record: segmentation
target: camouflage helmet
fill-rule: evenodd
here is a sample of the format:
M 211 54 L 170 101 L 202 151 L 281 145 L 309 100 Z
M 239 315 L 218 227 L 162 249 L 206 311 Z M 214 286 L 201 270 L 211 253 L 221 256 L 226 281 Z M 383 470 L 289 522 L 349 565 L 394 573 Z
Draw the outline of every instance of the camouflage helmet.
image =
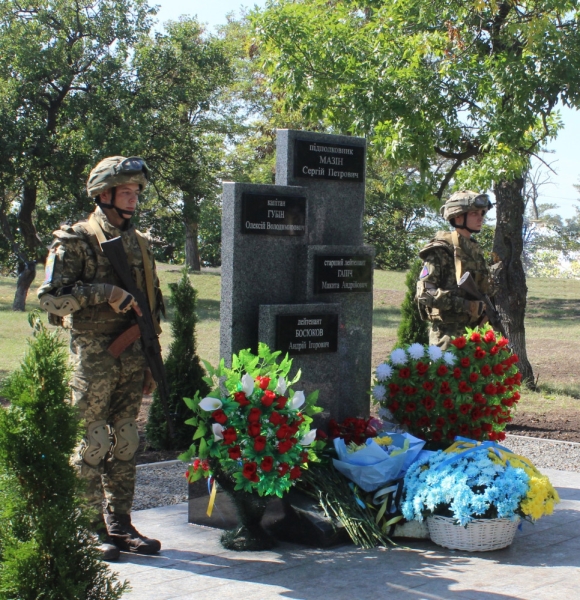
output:
M 139 184 L 141 191 L 147 187 L 149 171 L 145 161 L 139 157 L 132 157 L 115 156 L 108 157 L 99 162 L 91 171 L 87 183 L 87 191 L 90 197 L 96 197 L 107 189 L 126 184 Z
M 449 222 L 454 218 L 473 210 L 484 210 L 487 212 L 492 206 L 488 195 L 466 190 L 454 192 L 440 209 L 440 214 Z

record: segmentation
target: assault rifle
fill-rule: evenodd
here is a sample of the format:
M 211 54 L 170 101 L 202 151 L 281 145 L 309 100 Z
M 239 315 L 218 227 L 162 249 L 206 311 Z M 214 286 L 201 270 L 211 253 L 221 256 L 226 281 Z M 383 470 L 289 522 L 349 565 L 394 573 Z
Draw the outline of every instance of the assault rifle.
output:
M 458 284 L 459 288 L 463 290 L 468 295 L 468 299 L 475 300 L 483 302 L 486 308 L 486 314 L 493 329 L 498 332 L 507 339 L 507 336 L 499 315 L 495 307 L 488 296 L 480 292 L 470 272 L 466 272 L 461 278 Z
M 123 245 L 121 237 L 117 237 L 101 243 L 101 248 L 121 280 L 124 289 L 134 297 L 141 311 L 142 315 L 135 314 L 140 333 L 144 353 L 153 377 L 157 385 L 167 421 L 170 437 L 174 439 L 174 429 L 169 408 L 169 391 L 166 379 L 159 341 L 156 332 L 149 304 L 145 295 L 135 284 Z

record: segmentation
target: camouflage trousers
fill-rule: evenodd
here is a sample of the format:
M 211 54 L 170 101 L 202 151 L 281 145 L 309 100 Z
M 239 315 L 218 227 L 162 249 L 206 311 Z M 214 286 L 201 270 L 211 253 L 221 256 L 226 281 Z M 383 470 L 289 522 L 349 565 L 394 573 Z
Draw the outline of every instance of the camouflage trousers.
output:
M 128 418 L 136 419 L 140 410 L 146 362 L 139 340 L 126 349 L 117 360 L 107 350 L 116 336 L 91 332 L 76 332 L 72 331 L 70 349 L 73 369 L 72 390 L 72 399 L 86 428 L 95 421 L 106 421 L 111 433 L 117 421 Z M 112 513 L 127 514 L 131 511 L 135 488 L 136 468 L 135 457 L 128 461 L 115 459 L 111 450 L 113 441 L 111 436 L 111 448 L 99 465 L 91 466 L 82 459 L 81 453 L 87 445 L 86 429 L 85 436 L 78 446 L 73 457 L 73 462 L 85 484 L 85 492 L 87 503 L 101 514 L 104 500 Z
M 444 350 L 446 350 L 451 340 L 456 337 L 463 335 L 465 332 L 466 324 L 462 323 L 442 323 L 439 322 L 435 323 L 430 323 L 429 336 L 429 345 L 436 345 L 440 347 Z

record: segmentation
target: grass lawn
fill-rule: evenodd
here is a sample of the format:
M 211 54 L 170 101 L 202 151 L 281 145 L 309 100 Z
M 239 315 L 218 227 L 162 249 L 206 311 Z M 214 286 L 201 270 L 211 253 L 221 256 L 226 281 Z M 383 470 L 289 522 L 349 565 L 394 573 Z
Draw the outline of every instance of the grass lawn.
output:
M 580 280 L 530 279 L 526 325 L 528 353 L 540 385 L 540 393 L 524 393 L 520 408 L 533 413 L 560 408 L 576 408 L 580 397 Z M 373 329 L 373 362 L 375 366 L 387 357 L 395 342 L 400 316 L 400 306 L 405 293 L 405 273 L 397 272 L 375 271 Z M 219 330 L 220 276 L 218 270 L 211 269 L 190 276 L 192 283 L 198 293 L 198 310 L 197 343 L 199 356 L 216 365 L 219 358 Z M 11 309 L 16 279 L 0 277 L 0 377 L 4 376 L 17 366 L 23 355 L 30 332 L 26 313 L 14 313 Z M 158 269 L 165 298 L 170 299 L 169 283 L 176 282 L 181 276 L 180 266 L 159 264 Z M 35 291 L 44 277 L 40 269 L 34 287 L 29 296 L 27 307 L 30 311 L 37 304 Z M 169 321 L 163 325 L 161 342 L 165 352 L 171 340 Z M 168 321 L 172 318 L 172 308 L 168 305 Z

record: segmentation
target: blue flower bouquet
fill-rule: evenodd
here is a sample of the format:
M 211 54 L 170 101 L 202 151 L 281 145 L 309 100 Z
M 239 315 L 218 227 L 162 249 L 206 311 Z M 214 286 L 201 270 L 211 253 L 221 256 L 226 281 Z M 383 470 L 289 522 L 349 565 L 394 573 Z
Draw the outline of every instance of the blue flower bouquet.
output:
M 341 473 L 356 484 L 366 492 L 374 491 L 389 482 L 402 478 L 407 470 L 421 454 L 425 441 L 406 433 L 388 433 L 367 439 L 365 444 L 358 445 L 351 443 L 347 445 L 343 439 L 339 438 L 334 439 L 334 445 L 338 458 L 333 460 L 334 467 Z

